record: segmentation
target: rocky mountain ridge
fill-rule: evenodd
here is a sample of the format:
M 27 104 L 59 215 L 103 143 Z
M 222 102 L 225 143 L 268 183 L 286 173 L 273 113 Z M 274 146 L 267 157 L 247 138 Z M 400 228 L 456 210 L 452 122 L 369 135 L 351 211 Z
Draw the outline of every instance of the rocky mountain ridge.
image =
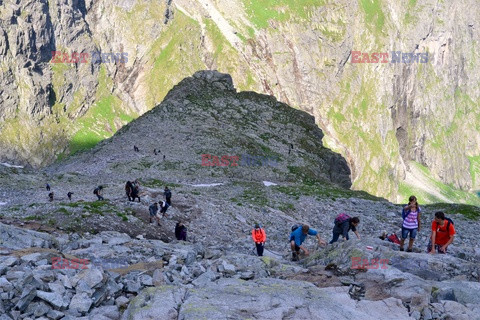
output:
M 174 85 L 197 70 L 216 69 L 230 74 L 240 90 L 252 90 L 273 95 L 283 102 L 310 113 L 326 135 L 325 145 L 344 155 L 352 173 L 353 187 L 397 202 L 414 192 L 425 202 L 445 201 L 478 203 L 478 197 L 468 192 L 478 189 L 479 159 L 478 109 L 479 87 L 475 79 L 478 61 L 478 9 L 474 0 L 449 2 L 422 0 L 397 2 L 392 0 L 328 1 L 310 1 L 300 5 L 289 0 L 269 1 L 262 6 L 251 0 L 225 1 L 200 1 L 168 0 L 152 3 L 141 0 L 129 0 L 116 4 L 106 1 L 65 2 L 57 1 L 28 1 L 19 3 L 10 0 L 1 2 L 0 32 L 1 88 L 0 158 L 4 161 L 43 166 L 66 154 L 90 147 L 110 136 L 129 121 L 159 104 Z M 128 53 L 128 62 L 124 64 L 103 63 L 51 64 L 51 51 Z M 400 51 L 430 54 L 428 63 L 351 64 L 351 51 L 370 53 Z

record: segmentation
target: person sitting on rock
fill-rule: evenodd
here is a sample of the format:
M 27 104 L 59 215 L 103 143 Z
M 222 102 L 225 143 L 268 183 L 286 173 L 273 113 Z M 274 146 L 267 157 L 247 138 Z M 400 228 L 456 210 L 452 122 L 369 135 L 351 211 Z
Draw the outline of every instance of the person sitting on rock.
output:
M 358 239 L 361 239 L 356 229 L 360 222 L 359 217 L 354 217 L 352 218 L 345 214 L 340 214 L 335 220 L 333 231 L 333 235 L 332 240 L 328 243 L 332 244 L 338 241 L 341 234 L 344 241 L 349 239 L 348 231 L 351 230 L 354 232 Z
M 441 254 L 445 254 L 449 245 L 454 241 L 455 230 L 453 222 L 450 219 L 446 218 L 443 212 L 440 211 L 435 213 L 435 217 L 431 227 L 432 231 L 430 240 L 427 249 L 430 254 L 435 254 L 435 249 Z
M 421 210 L 418 204 L 416 197 L 412 195 L 409 199 L 409 203 L 403 208 L 402 213 L 403 222 L 402 227 L 402 235 L 400 243 L 400 251 L 404 251 L 404 243 L 406 238 L 410 235 L 408 247 L 406 252 L 412 252 L 413 243 L 416 237 L 417 231 L 420 231 L 420 216 Z
M 315 235 L 318 241 L 319 245 L 324 245 L 327 243 L 322 239 L 321 239 L 319 234 L 316 230 L 309 227 L 309 226 L 305 224 L 300 227 L 296 228 L 295 230 L 291 232 L 290 237 L 290 243 L 292 251 L 292 260 L 297 262 L 300 252 L 300 248 L 304 252 L 307 257 L 309 253 L 306 247 L 302 245 L 308 235 Z
M 264 229 L 260 227 L 259 223 L 255 223 L 254 228 L 252 231 L 252 238 L 256 246 L 256 248 L 258 256 L 263 256 L 264 247 L 266 240 L 266 234 Z
M 175 235 L 177 240 L 180 240 L 187 241 L 187 229 L 183 224 L 181 221 L 178 221 L 175 227 Z
M 160 219 L 157 215 L 159 209 L 158 204 L 158 202 L 156 202 L 149 206 L 150 223 L 152 223 L 152 219 L 158 220 L 157 221 L 157 225 L 160 225 Z

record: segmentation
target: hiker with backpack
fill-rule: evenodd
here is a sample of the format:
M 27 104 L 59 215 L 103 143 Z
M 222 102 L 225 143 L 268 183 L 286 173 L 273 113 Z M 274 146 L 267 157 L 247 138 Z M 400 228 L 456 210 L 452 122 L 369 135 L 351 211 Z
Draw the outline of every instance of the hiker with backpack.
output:
M 69 192 L 68 191 L 67 196 L 70 202 L 72 199 L 72 195 L 75 193 L 71 192 Z
M 255 223 L 254 228 L 253 230 L 252 228 L 252 238 L 256 246 L 256 248 L 258 256 L 263 256 L 265 241 L 266 243 L 266 234 L 264 229 L 260 227 L 259 223 Z
M 413 243 L 416 237 L 417 231 L 420 231 L 420 216 L 421 210 L 418 204 L 416 197 L 412 195 L 409 198 L 409 203 L 403 208 L 402 213 L 403 224 L 402 225 L 402 235 L 400 243 L 400 251 L 404 251 L 404 243 L 407 237 L 410 236 L 408 245 L 407 252 L 412 252 Z
M 175 227 L 175 235 L 177 240 L 187 241 L 187 229 L 183 224 L 181 221 L 178 221 Z
M 450 219 L 445 217 L 445 214 L 440 211 L 435 213 L 435 217 L 431 227 L 432 231 L 431 237 L 428 245 L 427 250 L 430 254 L 435 254 L 435 249 L 440 254 L 446 254 L 448 246 L 453 242 L 455 233 L 454 222 Z
M 292 227 L 292 231 L 290 235 L 290 244 L 292 251 L 292 261 L 298 261 L 299 258 L 300 250 L 304 251 L 305 255 L 308 256 L 309 252 L 306 247 L 302 245 L 308 235 L 313 235 L 317 238 L 319 245 L 324 245 L 327 243 L 322 239 L 321 239 L 319 234 L 316 230 L 309 227 L 309 226 L 305 224 L 303 225 L 296 225 Z
M 169 206 L 171 206 L 171 197 L 172 195 L 170 190 L 167 185 L 166 187 L 165 185 L 164 194 L 165 198 L 167 203 L 168 203 Z
M 133 203 L 137 197 L 138 198 L 138 202 L 141 202 L 140 195 L 140 183 L 137 178 L 133 183 L 132 185 L 132 189 L 131 196 Z
M 348 233 L 350 229 L 354 232 L 358 239 L 361 239 L 356 229 L 360 222 L 359 217 L 354 217 L 352 218 L 345 213 L 341 213 L 335 218 L 334 222 L 333 235 L 332 240 L 328 243 L 331 244 L 338 241 L 341 234 L 344 240 L 349 240 L 349 236 Z
M 104 198 L 101 193 L 102 193 L 103 187 L 104 186 L 98 186 L 98 187 L 94 189 L 93 193 L 97 196 L 98 200 L 98 201 L 103 200 L 104 200 Z
M 49 196 L 49 200 L 51 203 L 54 199 L 54 192 L 51 192 L 47 195 Z
M 49 184 L 47 182 L 46 185 L 46 190 L 49 191 L 51 190 L 51 188 Z
M 169 207 L 169 204 L 165 201 L 161 201 L 160 204 L 160 213 L 162 213 L 162 217 L 165 217 L 166 216 L 166 212 Z
M 157 225 L 160 226 L 160 219 L 157 215 L 159 209 L 158 204 L 158 202 L 156 202 L 149 206 L 149 212 L 150 218 L 149 222 L 152 223 L 152 218 L 156 220 L 157 220 Z

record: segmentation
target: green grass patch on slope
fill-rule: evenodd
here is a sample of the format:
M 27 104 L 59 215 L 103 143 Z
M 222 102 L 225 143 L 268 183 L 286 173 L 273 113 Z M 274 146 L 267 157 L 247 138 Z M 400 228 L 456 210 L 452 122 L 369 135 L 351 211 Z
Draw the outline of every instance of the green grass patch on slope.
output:
M 325 0 L 264 0 L 260 1 L 254 0 L 242 0 L 250 19 L 257 28 L 260 29 L 268 28 L 270 20 L 281 21 L 286 21 L 295 18 L 302 20 L 305 20 L 309 18 L 309 14 L 313 8 L 321 6 L 325 4 Z
M 428 168 L 416 162 L 411 161 L 410 164 L 419 170 L 414 171 L 423 175 L 424 180 L 428 181 L 428 187 L 432 188 L 442 196 L 452 202 L 480 206 L 480 198 L 476 194 L 461 190 L 456 189 L 451 185 L 444 184 L 433 176 Z M 398 189 L 398 195 L 403 199 L 407 199 L 411 195 L 415 195 L 420 203 L 432 203 L 445 202 L 445 200 L 426 190 L 417 186 L 414 186 L 401 182 Z
M 78 120 L 76 125 L 78 129 L 71 139 L 69 148 L 71 155 L 77 151 L 91 148 L 104 139 L 111 137 L 121 126 L 133 120 L 133 115 L 127 114 L 122 107 L 122 101 L 110 92 L 113 85 L 112 79 L 107 76 L 105 67 L 102 66 L 99 73 L 99 83 L 96 94 L 96 98 L 97 102 L 92 106 L 82 118 Z
M 359 0 L 361 8 L 362 8 L 365 14 L 365 18 L 367 23 L 367 25 L 371 26 L 376 33 L 381 33 L 385 24 L 385 16 L 382 10 L 382 4 L 381 0 Z

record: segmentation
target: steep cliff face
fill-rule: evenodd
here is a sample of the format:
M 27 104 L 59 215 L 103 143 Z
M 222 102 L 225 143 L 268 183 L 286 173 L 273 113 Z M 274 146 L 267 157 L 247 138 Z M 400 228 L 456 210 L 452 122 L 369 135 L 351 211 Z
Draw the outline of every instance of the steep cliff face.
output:
M 480 187 L 480 123 L 478 69 L 479 10 L 474 0 L 449 2 L 412 0 L 302 1 L 301 5 L 292 0 L 258 1 L 169 0 L 158 2 L 127 0 L 116 3 L 105 1 L 65 2 L 48 1 L 16 4 L 12 1 L 3 2 L 0 38 L 0 50 L 2 62 L 2 103 L 1 146 L 3 159 L 16 159 L 36 165 L 50 162 L 58 152 L 79 150 L 109 136 L 130 119 L 158 105 L 173 85 L 200 69 L 216 69 L 230 74 L 240 90 L 253 90 L 273 95 L 283 102 L 313 114 L 325 134 L 326 145 L 345 156 L 352 171 L 353 186 L 398 202 L 411 193 L 419 194 L 426 201 L 479 201 L 466 191 Z M 128 62 L 124 64 L 48 64 L 50 50 L 128 52 Z M 388 63 L 352 63 L 352 51 L 389 53 Z M 428 53 L 427 63 L 392 63 L 392 51 Z M 27 74 L 29 66 L 19 62 L 34 48 L 44 54 L 29 58 L 39 71 L 39 76 Z M 31 89 L 22 88 L 20 79 L 25 79 Z M 21 35 L 32 34 L 36 27 L 39 35 L 29 38 Z M 28 38 L 35 46 L 24 43 Z

